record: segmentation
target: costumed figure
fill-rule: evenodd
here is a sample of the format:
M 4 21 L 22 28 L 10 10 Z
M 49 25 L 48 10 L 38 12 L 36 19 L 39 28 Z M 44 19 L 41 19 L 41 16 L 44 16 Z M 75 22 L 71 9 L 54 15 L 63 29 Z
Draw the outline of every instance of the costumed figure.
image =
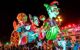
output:
M 26 30 L 28 38 L 28 43 L 32 43 L 38 36 L 37 32 L 36 34 L 36 30 L 37 28 L 35 24 L 34 26 L 34 22 L 38 19 L 34 18 L 31 18 L 33 17 L 29 14 L 29 18 L 31 23 L 31 25 L 26 26 L 26 28 L 27 32 Z M 27 29 L 28 28 L 30 29 Z
M 14 29 L 12 33 L 11 34 L 11 40 L 10 38 L 11 43 L 13 43 L 15 45 L 20 45 L 22 41 L 24 41 L 23 39 L 25 38 L 21 38 L 25 36 L 23 36 L 24 32 L 23 34 L 24 30 L 24 23 L 26 22 L 27 18 L 26 14 L 24 13 L 20 13 L 17 15 L 18 25 L 16 21 L 13 22 L 13 25 Z M 24 19 L 25 17 L 25 21 Z M 27 42 L 23 42 L 25 43 Z M 16 43 L 16 41 L 17 41 L 17 42 Z
M 56 23 L 53 19 L 54 18 L 56 18 L 59 13 L 59 8 L 57 8 L 56 3 L 52 4 L 53 5 L 44 4 L 45 8 L 46 7 L 49 17 L 48 21 L 47 21 L 49 28 L 49 29 L 46 34 L 46 39 L 49 40 L 55 40 L 58 33 L 59 33 L 59 29 L 57 24 Z
M 40 28 L 39 39 L 44 39 L 46 35 L 46 31 L 48 28 L 47 29 L 48 23 L 45 21 L 47 21 L 45 16 L 43 15 L 42 14 L 39 18 L 42 22 L 43 20 L 43 24 Z
M 19 22 L 20 26 L 17 30 L 20 34 L 20 39 L 19 44 L 22 45 L 23 45 L 27 44 L 28 40 L 27 34 L 25 28 L 26 24 L 28 24 L 27 20 L 28 18 L 29 17 L 25 14 L 22 14 L 23 17 L 22 20 L 23 23 L 20 23 Z

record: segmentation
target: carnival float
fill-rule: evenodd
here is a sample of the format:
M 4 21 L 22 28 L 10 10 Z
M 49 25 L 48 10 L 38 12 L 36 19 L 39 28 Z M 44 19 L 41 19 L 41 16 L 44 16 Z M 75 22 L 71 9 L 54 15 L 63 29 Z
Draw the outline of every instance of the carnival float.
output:
M 17 20 L 18 21 L 14 20 L 13 23 L 13 27 L 14 29 L 11 34 L 10 40 L 11 44 L 16 45 L 23 45 L 29 43 L 30 43 L 37 40 L 37 39 L 42 40 L 42 39 L 51 40 L 55 40 L 60 30 L 57 24 L 56 25 L 56 21 L 53 19 L 56 18 L 59 14 L 59 8 L 57 7 L 58 3 L 57 1 L 53 1 L 53 2 L 49 4 L 45 3 L 43 4 L 47 11 L 49 16 L 47 20 L 46 17 L 46 16 L 42 14 L 42 15 L 39 16 L 39 17 L 35 15 L 36 16 L 34 16 L 30 14 L 26 15 L 26 13 L 19 13 L 16 18 Z M 43 21 L 43 25 L 40 27 L 38 27 L 40 22 L 39 20 Z

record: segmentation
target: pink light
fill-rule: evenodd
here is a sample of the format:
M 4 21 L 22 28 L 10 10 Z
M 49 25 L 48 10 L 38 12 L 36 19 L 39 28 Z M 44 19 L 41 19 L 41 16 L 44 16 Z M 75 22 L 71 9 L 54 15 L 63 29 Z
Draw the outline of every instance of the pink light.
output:
M 73 24 L 73 27 L 75 27 L 75 24 Z
M 71 25 L 68 25 L 68 27 L 71 27 Z
M 63 27 L 60 29 L 65 29 Z
M 67 27 L 68 26 L 65 26 L 65 30 Z

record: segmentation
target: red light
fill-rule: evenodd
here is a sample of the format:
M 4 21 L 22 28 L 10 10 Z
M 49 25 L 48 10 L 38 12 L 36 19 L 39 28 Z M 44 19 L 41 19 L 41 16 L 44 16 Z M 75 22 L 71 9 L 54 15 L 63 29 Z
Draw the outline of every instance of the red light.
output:
M 65 30 L 67 27 L 68 26 L 65 26 Z
M 63 27 L 60 29 L 65 29 Z
M 68 25 L 68 27 L 71 27 L 71 25 Z
M 75 24 L 73 24 L 73 27 L 75 27 Z
M 49 4 L 52 5 L 56 3 L 57 4 L 59 4 L 58 1 L 54 1 Z

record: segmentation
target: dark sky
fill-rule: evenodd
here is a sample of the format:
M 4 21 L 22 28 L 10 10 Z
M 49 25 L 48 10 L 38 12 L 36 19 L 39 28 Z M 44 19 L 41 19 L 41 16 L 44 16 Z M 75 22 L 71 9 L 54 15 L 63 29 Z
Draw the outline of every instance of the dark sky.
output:
M 47 14 L 46 10 L 43 5 L 43 3 L 49 3 L 53 1 L 54 0 L 26 0 L 28 1 L 22 0 L 20 0 L 18 1 L 13 2 L 15 1 L 9 1 L 11 2 L 5 1 L 4 3 L 4 1 L 0 3 L 0 24 L 1 22 L 0 27 L 0 39 L 3 39 L 4 41 L 8 41 L 10 38 L 11 33 L 13 29 L 13 28 L 12 24 L 14 19 L 16 19 L 17 14 L 20 12 L 24 12 L 27 14 L 31 13 L 29 14 L 40 16 L 38 15 L 45 14 L 43 15 L 47 16 Z M 60 14 L 63 18 L 64 20 L 63 21 L 64 26 L 65 25 L 69 23 L 77 23 L 79 21 L 80 17 L 80 1 L 76 0 L 57 0 L 59 1 L 59 5 L 58 5 L 60 9 Z

